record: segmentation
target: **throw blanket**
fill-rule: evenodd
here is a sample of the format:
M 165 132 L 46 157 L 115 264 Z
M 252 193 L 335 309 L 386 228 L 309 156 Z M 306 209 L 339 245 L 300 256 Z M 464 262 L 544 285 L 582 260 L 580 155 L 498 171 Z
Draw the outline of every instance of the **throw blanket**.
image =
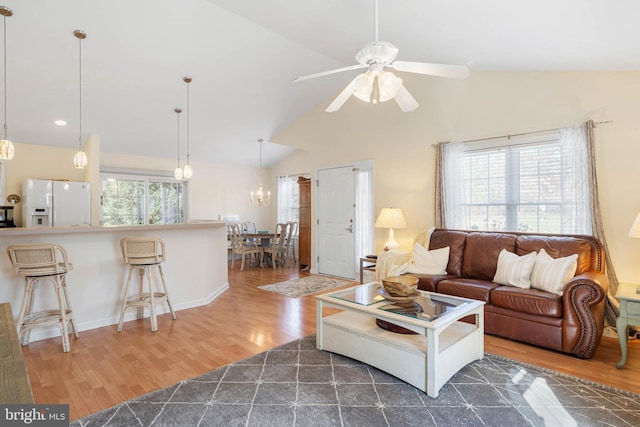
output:
M 389 276 L 395 276 L 400 275 L 406 272 L 411 262 L 411 252 L 400 249 L 395 249 L 386 252 L 382 252 L 378 257 L 375 270 L 375 278 L 376 282 L 380 282 L 382 278 Z
M 412 251 L 409 251 L 401 249 L 395 249 L 379 254 L 376 265 L 375 274 L 375 281 L 380 282 L 383 277 L 400 275 L 406 273 L 412 261 Z M 430 237 L 435 228 L 433 227 L 418 234 L 414 240 L 414 244 L 417 243 L 428 249 L 429 245 Z

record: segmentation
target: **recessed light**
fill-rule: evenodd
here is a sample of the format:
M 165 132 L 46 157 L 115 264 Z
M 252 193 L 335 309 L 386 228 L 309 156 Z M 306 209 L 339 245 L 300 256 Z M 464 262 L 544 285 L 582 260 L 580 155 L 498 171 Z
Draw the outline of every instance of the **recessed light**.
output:
M 63 120 L 55 120 L 54 123 L 55 125 L 60 126 L 66 126 L 67 124 L 67 122 Z

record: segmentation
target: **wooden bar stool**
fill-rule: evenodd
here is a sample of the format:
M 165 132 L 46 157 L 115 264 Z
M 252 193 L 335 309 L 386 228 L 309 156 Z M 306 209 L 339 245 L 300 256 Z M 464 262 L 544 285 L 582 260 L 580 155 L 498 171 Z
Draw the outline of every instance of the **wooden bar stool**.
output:
M 120 243 L 124 262 L 129 264 L 129 269 L 117 331 L 122 332 L 124 314 L 127 308 L 135 306 L 138 310 L 138 319 L 143 319 L 145 306 L 150 310 L 151 331 L 157 331 L 156 304 L 166 301 L 174 321 L 176 318 L 169 297 L 161 264 L 166 259 L 164 241 L 158 238 L 123 238 Z M 138 293 L 129 295 L 129 290 L 132 274 L 135 268 L 138 268 L 139 278 Z M 152 282 L 152 275 L 156 269 L 159 274 L 161 287 L 160 291 L 155 291 Z M 143 289 L 145 275 L 148 283 L 148 290 Z
M 28 244 L 26 245 L 12 245 L 7 248 L 8 255 L 16 274 L 25 278 L 26 286 L 18 318 L 16 324 L 18 337 L 22 336 L 21 345 L 25 346 L 29 344 L 31 330 L 36 327 L 57 326 L 61 329 L 63 352 L 70 352 L 69 334 L 70 330 L 69 324 L 77 339 L 79 336 L 75 322 L 66 284 L 66 273 L 73 269 L 72 264 L 68 262 L 67 254 L 63 247 L 53 244 Z M 40 282 L 49 282 L 54 286 L 58 301 L 58 308 L 45 310 L 33 311 L 35 296 L 37 287 Z

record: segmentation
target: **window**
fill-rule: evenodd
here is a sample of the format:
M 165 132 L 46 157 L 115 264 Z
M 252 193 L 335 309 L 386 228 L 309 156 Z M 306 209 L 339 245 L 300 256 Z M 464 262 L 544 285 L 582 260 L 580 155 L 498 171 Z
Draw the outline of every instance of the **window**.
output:
M 183 223 L 185 219 L 185 183 L 167 178 L 152 176 L 130 176 L 119 174 L 102 174 L 102 225 L 166 224 Z
M 278 187 L 277 210 L 277 223 L 283 223 L 293 221 L 299 222 L 299 186 L 297 182 L 298 176 L 304 176 L 308 179 L 308 175 L 300 175 L 278 176 Z
M 459 203 L 457 214 L 447 214 L 446 223 L 451 228 L 493 231 L 512 231 L 537 233 L 590 234 L 589 190 L 584 188 L 588 164 L 581 159 L 581 149 L 577 149 L 574 141 L 566 141 L 562 131 L 543 135 L 507 138 L 464 144 L 461 149 L 445 150 L 445 168 L 458 170 L 445 173 L 445 181 L 449 177 L 448 193 L 460 192 L 456 195 L 448 194 L 449 201 L 457 199 Z M 457 176 L 460 181 L 456 190 L 449 175 Z M 451 161 L 455 156 L 459 156 L 457 165 Z

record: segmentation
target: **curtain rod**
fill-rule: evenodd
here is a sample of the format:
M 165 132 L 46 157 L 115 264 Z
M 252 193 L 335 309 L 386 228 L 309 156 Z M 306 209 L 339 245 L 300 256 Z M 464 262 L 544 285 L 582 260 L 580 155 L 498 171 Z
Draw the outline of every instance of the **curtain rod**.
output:
M 555 131 L 559 130 L 561 128 L 551 128 L 549 129 L 526 132 L 490 137 L 474 139 L 459 141 L 462 143 L 478 142 L 496 139 L 506 138 L 509 139 L 515 137 Z M 607 120 L 605 121 L 593 122 L 594 126 L 598 125 L 603 124 L 613 123 L 613 120 Z M 431 147 L 437 147 L 438 144 L 432 144 Z M 444 143 L 448 143 L 448 141 L 443 141 Z

